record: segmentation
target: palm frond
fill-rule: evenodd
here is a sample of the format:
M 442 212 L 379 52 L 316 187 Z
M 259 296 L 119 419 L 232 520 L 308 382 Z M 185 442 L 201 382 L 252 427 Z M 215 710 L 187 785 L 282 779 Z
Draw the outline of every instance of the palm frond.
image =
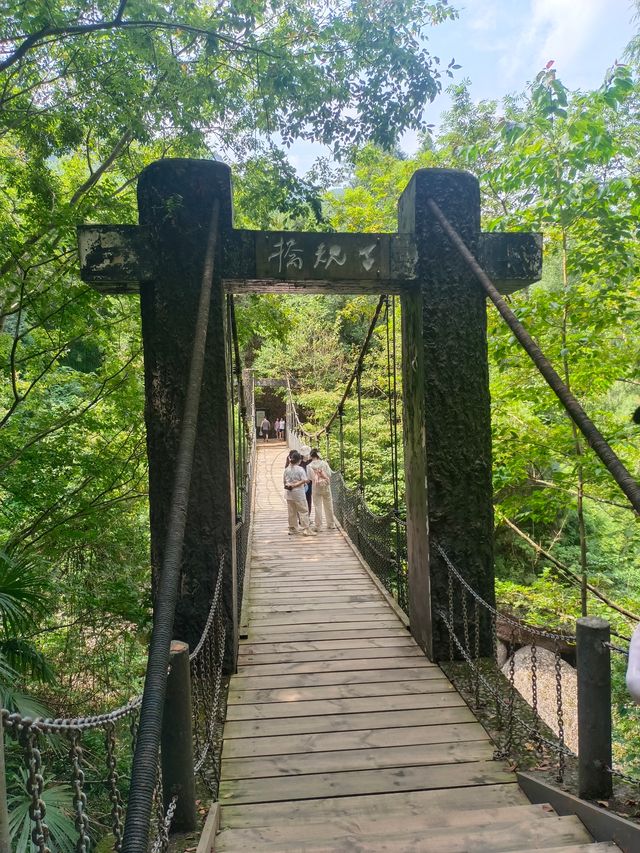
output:
M 0 550 L 0 620 L 6 636 L 17 636 L 30 630 L 33 626 L 34 617 L 41 615 L 46 611 L 47 597 L 46 584 L 36 570 L 35 566 L 27 557 Z
M 23 677 L 27 676 L 46 683 L 52 683 L 55 679 L 55 674 L 43 653 L 38 650 L 30 641 L 20 638 L 11 638 L 9 639 L 0 639 L 0 661 L 4 660 L 16 673 Z M 0 671 L 0 681 L 4 680 L 2 671 Z

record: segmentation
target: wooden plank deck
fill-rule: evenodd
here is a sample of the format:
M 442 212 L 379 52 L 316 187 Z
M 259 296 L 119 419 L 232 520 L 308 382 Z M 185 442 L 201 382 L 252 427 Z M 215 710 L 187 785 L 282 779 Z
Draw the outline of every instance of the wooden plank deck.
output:
M 493 744 L 439 667 L 428 661 L 339 530 L 324 531 L 315 537 L 289 536 L 281 480 L 287 448 L 271 442 L 259 447 L 250 573 L 248 638 L 241 642 L 237 675 L 231 679 L 224 739 L 220 792 L 220 825 L 215 851 L 280 850 L 429 850 L 438 851 L 493 850 L 514 851 L 545 847 L 578 850 L 591 839 L 571 818 L 558 818 L 547 808 L 530 805 L 517 786 L 515 775 L 502 763 L 493 760 Z

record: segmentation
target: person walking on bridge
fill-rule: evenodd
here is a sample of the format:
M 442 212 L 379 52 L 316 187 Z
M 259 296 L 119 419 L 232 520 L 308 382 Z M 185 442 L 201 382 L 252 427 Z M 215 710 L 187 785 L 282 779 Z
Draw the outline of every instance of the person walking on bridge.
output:
M 313 499 L 315 510 L 314 523 L 316 530 L 320 531 L 323 521 L 323 513 L 326 518 L 327 529 L 335 529 L 335 524 L 331 488 L 331 477 L 332 471 L 327 461 L 322 459 L 318 450 L 314 447 L 310 452 L 310 461 L 306 468 L 307 474 L 311 475 L 313 482 Z
M 300 466 L 301 456 L 297 451 L 292 451 L 289 455 L 289 463 L 284 470 L 283 479 L 288 516 L 289 535 L 294 535 L 298 533 L 298 517 L 302 528 L 302 536 L 317 535 L 311 528 L 307 503 L 304 492 L 304 488 L 310 481 L 305 470 Z
M 260 431 L 264 441 L 268 442 L 269 438 L 269 434 L 271 427 L 271 425 L 265 414 L 261 423 L 260 427 Z

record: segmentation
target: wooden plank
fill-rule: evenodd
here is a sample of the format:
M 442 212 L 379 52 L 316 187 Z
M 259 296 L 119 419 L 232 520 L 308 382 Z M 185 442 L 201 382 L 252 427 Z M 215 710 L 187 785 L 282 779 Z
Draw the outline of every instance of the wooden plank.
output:
M 251 570 L 255 581 L 272 581 L 280 584 L 292 582 L 297 583 L 307 581 L 317 583 L 320 579 L 338 584 L 342 582 L 356 582 L 362 580 L 366 575 L 361 568 L 348 568 L 342 563 L 331 564 L 325 561 L 316 567 L 303 565 L 285 570 L 277 571 L 273 570 L 265 571 L 256 566 Z
M 251 588 L 251 599 L 265 598 L 270 601 L 279 600 L 283 595 L 290 599 L 310 597 L 314 600 L 325 598 L 332 599 L 336 597 L 359 596 L 379 597 L 377 590 L 372 590 L 370 584 L 360 583 L 347 584 L 343 582 L 339 583 L 329 582 L 325 584 L 316 581 L 306 584 L 293 585 L 288 583 L 271 585 L 254 583 Z
M 323 752 L 331 752 L 338 767 L 341 757 L 335 753 L 345 750 L 367 749 L 385 747 L 396 747 L 423 744 L 459 743 L 490 740 L 480 724 L 475 721 L 462 722 L 464 723 L 423 725 L 322 733 L 225 739 L 223 747 L 223 761 L 235 758 Z
M 310 734 L 322 732 L 353 731 L 380 728 L 471 722 L 476 720 L 466 704 L 459 707 L 351 714 L 292 717 L 282 719 L 242 721 L 228 721 L 225 726 L 224 739 L 237 738 L 261 737 L 290 734 Z
M 354 640 L 358 641 L 379 638 L 397 638 L 410 637 L 405 628 L 397 623 L 391 626 L 368 628 L 357 627 L 328 630 L 324 627 L 317 626 L 315 630 L 311 630 L 311 627 L 282 632 L 278 629 L 270 629 L 266 628 L 261 631 L 251 631 L 247 642 L 252 645 L 277 643 L 282 642 L 312 642 L 328 640 L 345 641 Z
M 325 774 L 357 770 L 437 765 L 475 761 L 490 761 L 495 747 L 487 741 L 457 743 L 423 744 L 384 748 L 371 748 L 340 751 L 339 764 L 333 752 L 285 755 L 243 759 L 226 759 L 222 766 L 222 780 L 233 780 L 314 774 Z
M 321 833 L 314 838 L 307 835 L 306 826 L 297 841 L 288 842 L 263 843 L 259 848 L 263 851 L 279 851 L 299 851 L 301 843 L 306 853 L 342 853 L 346 850 L 357 850 L 361 853 L 466 853 L 484 851 L 499 853 L 506 850 L 514 843 L 514 839 L 527 850 L 552 847 L 557 852 L 558 845 L 590 843 L 588 835 L 574 818 L 551 816 L 544 820 L 531 821 L 530 817 L 516 821 L 508 821 L 500 824 L 478 827 L 433 827 L 426 833 L 422 830 L 407 832 L 400 830 L 379 833 L 376 837 L 363 838 L 359 829 L 354 832 L 328 839 L 325 833 Z M 223 845 L 222 850 L 231 850 Z
M 436 809 L 434 814 L 427 809 L 422 814 L 373 814 L 361 821 L 356 814 L 318 823 L 304 822 L 284 822 L 272 825 L 223 830 L 219 840 L 225 846 L 233 843 L 235 850 L 260 850 L 264 843 L 283 843 L 299 839 L 301 826 L 308 839 L 319 837 L 336 838 L 357 831 L 361 837 L 379 836 L 383 837 L 397 836 L 403 832 L 420 831 L 426 833 L 432 826 L 443 828 L 448 826 L 463 827 L 478 827 L 525 820 L 530 822 L 547 819 L 551 812 L 542 805 L 511 805 L 491 808 L 467 808 L 450 810 Z
M 304 601 L 300 603 L 289 603 L 263 604 L 250 602 L 250 614 L 259 618 L 264 614 L 291 613 L 316 613 L 325 616 L 325 611 L 332 613 L 345 610 L 351 612 L 355 610 L 359 611 L 384 614 L 388 612 L 388 607 L 382 603 L 379 597 L 372 597 L 350 602 L 347 597 L 343 602 L 325 601 Z
M 241 653 L 239 659 L 241 666 L 250 665 L 257 665 L 281 662 L 285 657 L 288 662 L 307 661 L 324 661 L 349 660 L 355 657 L 361 660 L 366 659 L 400 658 L 409 657 L 425 660 L 423 651 L 415 645 L 401 646 L 364 648 L 330 649 L 299 651 L 290 651 L 285 654 L 281 653 L 266 654 Z
M 258 628 L 268 625 L 292 625 L 354 623 L 359 622 L 369 623 L 379 621 L 395 625 L 400 624 L 396 617 L 389 616 L 389 609 L 381 607 L 376 610 L 371 609 L 356 611 L 346 609 L 342 611 L 326 611 L 322 613 L 306 611 L 299 613 L 252 614 L 251 624 Z
M 417 648 L 412 638 L 406 632 L 398 636 L 376 637 L 359 639 L 355 638 L 344 639 L 340 638 L 332 639 L 308 639 L 304 641 L 287 641 L 271 643 L 254 643 L 246 641 L 240 644 L 240 654 L 247 655 L 278 654 L 283 655 L 293 652 L 316 650 L 320 651 L 324 650 L 388 648 L 392 647 L 409 648 Z
M 223 804 L 253 803 L 312 799 L 324 796 L 348 796 L 399 791 L 428 790 L 438 788 L 449 788 L 506 783 L 513 779 L 513 773 L 505 769 L 494 761 L 420 766 L 306 775 L 294 778 L 276 777 L 261 779 L 223 781 L 220 786 L 219 800 Z
M 420 668 L 410 667 L 404 668 L 400 671 L 393 669 L 365 669 L 350 671 L 315 672 L 311 673 L 273 674 L 261 676 L 256 675 L 248 677 L 241 672 L 233 676 L 231 680 L 231 689 L 245 689 L 249 686 L 253 689 L 263 689 L 365 683 L 372 683 L 410 679 L 416 681 L 424 679 L 442 679 L 442 672 L 437 666 L 421 666 Z
M 387 696 L 443 692 L 454 688 L 445 677 L 426 680 L 334 685 L 261 690 L 257 689 L 230 690 L 227 699 L 228 705 L 274 702 L 303 702 L 313 700 L 320 700 L 382 696 Z
M 350 659 L 327 661 L 308 661 L 245 665 L 241 668 L 243 677 L 273 675 L 303 674 L 303 673 L 348 671 L 370 669 L 374 666 L 371 659 L 355 657 Z M 423 657 L 410 656 L 406 657 L 395 656 L 390 658 L 375 658 L 375 669 L 429 668 L 434 669 L 439 669 Z M 357 655 L 359 650 L 354 650 L 352 654 Z
M 249 809 L 243 806 L 223 805 L 221 813 L 221 828 L 257 827 L 280 825 L 286 822 L 296 825 L 320 821 L 330 824 L 334 821 L 356 817 L 363 822 L 373 818 L 400 814 L 422 818 L 426 826 L 439 824 L 447 813 L 527 804 L 527 800 L 514 781 L 505 783 L 448 790 L 444 789 L 335 798 L 326 798 L 324 794 L 319 798 L 306 801 L 256 804 Z
M 336 590 L 329 592 L 317 592 L 311 591 L 292 593 L 281 591 L 276 594 L 251 594 L 251 606 L 273 607 L 275 601 L 279 605 L 304 604 L 321 605 L 332 605 L 337 603 L 348 604 L 358 602 L 380 602 L 380 596 L 376 590 L 353 593 Z
M 196 853 L 213 853 L 215 846 L 215 839 L 219 827 L 220 815 L 220 804 L 216 801 L 210 807 L 197 847 Z
M 465 704 L 461 696 L 453 689 L 452 685 L 444 683 L 441 692 L 404 694 L 379 697 L 358 697 L 354 698 L 262 703 L 230 705 L 227 710 L 227 721 L 286 718 L 340 714 L 354 714 L 413 709 L 458 707 Z

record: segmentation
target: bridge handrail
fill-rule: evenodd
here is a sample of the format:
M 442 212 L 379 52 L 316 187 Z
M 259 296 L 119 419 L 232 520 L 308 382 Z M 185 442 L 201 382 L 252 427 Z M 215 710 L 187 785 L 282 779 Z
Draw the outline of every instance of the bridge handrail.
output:
M 439 544 L 434 543 L 447 568 L 448 612 L 440 609 L 437 614 L 449 637 L 449 657 L 452 662 L 459 656 L 471 671 L 471 686 L 453 669 L 449 675 L 464 693 L 465 687 L 478 711 L 489 700 L 495 702 L 500 757 L 518 757 L 516 723 L 540 754 L 545 749 L 557 759 L 557 780 L 563 783 L 567 757 L 578 758 L 579 790 L 588 791 L 591 798 L 610 797 L 611 785 L 610 778 L 614 776 L 630 784 L 640 785 L 640 780 L 621 771 L 612 761 L 611 714 L 610 651 L 628 659 L 629 665 L 638 665 L 637 649 L 626 649 L 600 637 L 610 634 L 608 623 L 603 620 L 590 618 L 578 620 L 576 635 L 523 623 L 499 611 L 475 591 Z M 576 647 L 578 659 L 578 726 L 598 708 L 603 717 L 603 726 L 596 726 L 602 736 L 594 746 L 589 737 L 580 738 L 580 750 L 572 750 L 566 745 L 562 676 L 562 655 L 566 650 L 563 644 Z M 552 643 L 556 690 L 556 719 L 554 724 L 541 716 L 538 699 L 538 646 L 547 644 Z M 526 635 L 525 644 L 530 647 L 530 670 L 531 700 L 515 687 L 515 647 L 523 642 L 522 630 Z M 489 671 L 481 660 L 487 651 L 480 648 L 481 619 L 489 617 L 494 645 L 491 655 L 495 669 Z M 506 663 L 500 672 L 496 631 L 498 619 L 511 627 Z M 507 693 L 500 681 L 506 665 Z M 594 647 L 600 650 L 595 656 L 588 651 Z M 640 641 L 640 628 L 636 628 L 634 635 Z M 585 644 L 586 651 L 581 652 L 581 643 Z M 594 773 L 599 766 L 603 772 Z

